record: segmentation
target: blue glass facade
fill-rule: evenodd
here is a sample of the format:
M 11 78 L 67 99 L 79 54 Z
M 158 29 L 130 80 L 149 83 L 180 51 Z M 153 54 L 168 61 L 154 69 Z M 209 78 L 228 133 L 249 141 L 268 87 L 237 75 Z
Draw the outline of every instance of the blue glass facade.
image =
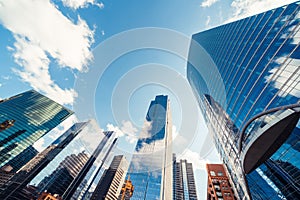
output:
M 33 90 L 31 90 L 1 101 L 0 102 L 0 167 L 2 167 L 17 156 L 49 131 L 54 128 L 71 115 L 74 113 L 57 103 Z M 13 162 L 15 167 L 14 171 L 17 171 L 22 165 L 18 164 L 16 158 Z
M 135 200 L 139 199 L 172 199 L 172 150 L 170 145 L 172 138 L 170 109 L 169 107 L 168 96 L 159 95 L 161 96 L 156 96 L 155 100 L 151 101 L 146 117 L 146 121 L 145 122 L 134 152 L 129 168 L 129 173 L 127 174 L 135 187 L 133 195 L 131 199 Z
M 245 135 L 241 135 L 241 130 L 252 117 L 267 110 L 281 106 L 298 103 L 300 95 L 300 26 L 299 1 L 291 4 L 202 32 L 193 35 L 189 55 L 189 60 L 187 70 L 187 76 L 202 111 L 210 132 L 212 133 L 214 142 L 229 173 L 239 199 L 272 199 L 294 199 L 295 195 L 299 197 L 300 188 L 297 183 L 299 180 L 300 158 L 298 145 L 299 141 L 299 132 L 297 126 L 292 133 L 286 131 L 278 137 L 258 160 L 256 164 L 246 170 L 244 159 L 248 158 L 247 153 L 255 142 L 259 141 L 262 132 L 270 122 L 279 121 L 288 115 L 294 115 L 295 119 L 299 119 L 298 110 L 289 110 L 271 113 L 256 120 L 246 129 Z M 246 171 L 246 180 L 244 182 L 243 171 Z M 289 128 L 296 126 L 297 121 Z M 238 140 L 242 141 L 241 146 Z

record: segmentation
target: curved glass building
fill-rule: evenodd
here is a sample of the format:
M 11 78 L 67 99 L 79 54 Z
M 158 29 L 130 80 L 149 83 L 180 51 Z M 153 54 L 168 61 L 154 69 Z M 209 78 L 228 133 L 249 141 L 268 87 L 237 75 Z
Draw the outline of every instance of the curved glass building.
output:
M 197 99 L 217 149 L 228 171 L 238 199 L 298 199 L 300 195 L 300 137 L 299 126 L 300 68 L 300 24 L 299 1 L 294 3 L 205 31 L 193 35 L 189 53 L 189 58 L 187 66 L 187 77 Z

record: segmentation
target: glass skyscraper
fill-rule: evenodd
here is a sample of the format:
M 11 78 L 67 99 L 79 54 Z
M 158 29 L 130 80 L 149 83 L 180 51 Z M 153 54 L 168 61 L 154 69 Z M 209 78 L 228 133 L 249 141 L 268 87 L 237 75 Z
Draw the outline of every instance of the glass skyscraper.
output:
M 95 175 L 101 177 L 104 171 L 104 164 L 105 162 L 108 166 L 110 161 L 108 156 L 112 151 L 115 146 L 117 140 L 115 132 L 110 131 L 104 132 L 100 129 L 95 120 L 89 120 L 88 122 L 82 123 L 78 123 L 71 127 L 68 131 L 51 144 L 58 146 L 48 156 L 52 158 L 48 165 L 41 170 L 27 186 L 31 186 L 36 187 L 36 191 L 33 195 L 37 198 L 40 194 L 46 190 L 53 194 L 57 194 L 64 199 L 89 199 L 84 197 L 86 192 L 92 192 L 90 186 L 96 184 L 99 179 L 94 179 Z M 25 169 L 31 165 L 27 166 L 23 168 Z
M 23 166 L 17 162 L 19 162 L 16 156 L 26 149 L 30 149 L 32 144 L 71 115 L 74 113 L 61 105 L 48 98 L 33 90 L 31 90 L 0 101 L 0 167 L 2 167 L 9 162 L 13 163 L 14 171 L 16 171 Z M 23 163 L 22 158 L 20 158 L 20 163 Z M 35 153 L 31 155 L 34 157 Z
M 238 199 L 297 199 L 300 195 L 299 182 L 300 178 L 299 129 L 299 107 L 295 108 L 299 104 L 300 90 L 300 25 L 299 1 L 278 8 L 205 31 L 193 35 L 189 53 L 189 59 L 187 69 L 187 76 L 198 102 L 217 149 L 225 165 L 234 187 Z M 288 106 L 281 109 L 274 109 L 282 106 Z M 294 105 L 293 109 L 287 105 Z M 274 112 L 266 112 L 270 110 Z
M 80 123 L 76 123 L 44 150 L 38 154 L 28 162 L 19 170 L 15 173 L 13 175 L 10 179 L 6 181 L 7 183 L 0 188 L 0 197 L 4 198 L 5 197 L 24 199 L 22 196 L 22 193 L 27 184 L 41 171 L 69 144 L 82 130 L 86 126 L 88 122 L 84 122 Z M 24 152 L 28 154 L 28 151 L 24 151 L 18 156 L 23 155 L 26 159 L 27 155 Z
M 172 199 L 172 148 L 171 144 L 172 140 L 172 125 L 170 109 L 170 103 L 167 96 L 159 95 L 150 103 L 143 129 L 139 137 L 129 168 L 128 176 L 130 176 L 134 189 L 132 200 L 165 199 Z

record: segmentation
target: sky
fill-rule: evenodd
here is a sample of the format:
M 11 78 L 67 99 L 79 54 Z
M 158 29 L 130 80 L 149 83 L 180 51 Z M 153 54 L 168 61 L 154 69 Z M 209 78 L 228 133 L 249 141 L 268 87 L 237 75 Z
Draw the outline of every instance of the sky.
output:
M 41 93 L 75 111 L 75 115 L 36 143 L 35 147 L 40 150 L 44 148 L 75 122 L 95 118 L 102 130 L 115 130 L 121 138 L 118 147 L 119 152 L 130 156 L 143 124 L 150 101 L 160 94 L 167 94 L 170 100 L 173 124 L 173 151 L 177 153 L 179 158 L 186 158 L 193 163 L 196 173 L 196 181 L 199 199 L 205 199 L 206 187 L 206 180 L 205 163 L 216 163 L 220 162 L 212 143 L 196 101 L 186 79 L 186 60 L 190 39 L 192 34 L 296 1 L 294 0 L 189 0 L 184 1 L 174 0 L 102 0 L 0 0 L 0 100 L 33 88 Z

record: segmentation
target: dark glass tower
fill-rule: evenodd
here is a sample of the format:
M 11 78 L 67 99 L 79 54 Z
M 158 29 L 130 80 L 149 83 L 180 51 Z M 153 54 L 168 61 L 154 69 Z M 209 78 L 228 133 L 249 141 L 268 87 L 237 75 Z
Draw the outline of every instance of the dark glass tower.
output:
M 289 199 L 294 199 L 300 196 L 299 178 L 300 160 L 299 147 L 299 130 L 296 126 L 299 119 L 299 108 L 286 107 L 280 110 L 274 109 L 280 107 L 299 103 L 300 91 L 300 60 L 299 1 L 294 3 L 205 31 L 193 35 L 189 53 L 189 60 L 187 70 L 187 76 L 214 140 L 217 149 L 225 165 L 239 199 Z M 273 112 L 265 112 L 273 108 Z
M 16 157 L 27 148 L 52 129 L 58 125 L 72 114 L 74 113 L 57 103 L 33 90 L 31 90 L 0 101 L 0 168 L 12 160 L 14 168 L 13 171 L 16 171 L 22 167 L 23 161 L 22 157 L 20 157 L 20 162 Z M 33 158 L 35 154 L 31 154 Z
M 173 199 L 176 200 L 197 200 L 197 195 L 195 182 L 193 168 L 192 163 L 188 163 L 187 160 L 184 160 L 176 161 L 176 156 L 177 155 L 173 154 Z
M 132 200 L 139 199 L 172 199 L 172 149 L 171 145 L 172 137 L 172 126 L 170 108 L 170 104 L 167 96 L 159 95 L 161 96 L 156 96 L 155 100 L 151 101 L 143 128 L 138 141 L 130 164 L 128 176 L 130 175 L 130 179 L 135 187 L 133 195 L 131 198 Z

